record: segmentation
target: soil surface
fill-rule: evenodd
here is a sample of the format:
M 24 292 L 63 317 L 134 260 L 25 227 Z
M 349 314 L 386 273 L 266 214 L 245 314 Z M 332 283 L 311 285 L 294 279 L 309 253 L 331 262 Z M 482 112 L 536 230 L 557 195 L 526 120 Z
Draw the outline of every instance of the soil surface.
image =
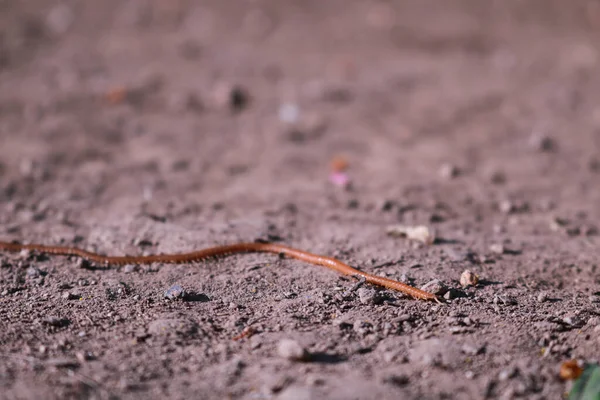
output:
M 31 253 L 0 253 L 0 397 L 8 399 L 70 398 L 267 399 L 560 399 L 570 387 L 557 377 L 561 362 L 574 358 L 589 361 L 599 358 L 600 294 L 599 250 L 600 192 L 600 7 L 596 1 L 318 1 L 161 1 L 18 1 L 0 0 L 0 240 L 74 246 L 110 255 L 182 252 L 242 241 L 269 240 L 337 258 L 363 270 L 420 287 L 435 279 L 445 304 L 415 300 L 303 262 L 262 254 L 246 254 L 186 265 L 132 265 L 108 268 L 72 258 Z M 436 238 L 432 245 L 387 234 L 389 225 L 428 226 Z M 350 186 L 331 181 L 331 160 L 343 156 L 349 167 L 336 178 L 350 178 Z M 460 276 L 467 269 L 480 276 L 477 286 L 461 287 Z

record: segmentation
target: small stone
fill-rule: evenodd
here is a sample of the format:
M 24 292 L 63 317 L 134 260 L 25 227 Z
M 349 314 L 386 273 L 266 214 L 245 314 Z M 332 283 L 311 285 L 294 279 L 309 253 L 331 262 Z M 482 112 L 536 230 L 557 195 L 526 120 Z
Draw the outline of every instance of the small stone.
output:
M 550 152 L 556 150 L 557 146 L 553 138 L 547 135 L 540 132 L 536 132 L 529 138 L 529 145 L 533 150 L 541 152 Z
M 506 176 L 504 172 L 500 171 L 494 171 L 490 174 L 489 178 L 491 183 L 493 184 L 500 185 L 505 183 L 506 181 Z
M 358 292 L 359 299 L 361 303 L 366 305 L 371 304 L 380 304 L 382 299 L 381 298 L 376 290 L 368 288 L 360 288 L 359 287 Z
M 393 208 L 397 206 L 396 202 L 392 200 L 385 200 L 380 204 L 379 209 L 384 212 L 388 212 L 392 210 Z
M 136 271 L 137 267 L 136 265 L 130 264 L 126 264 L 123 269 L 124 273 L 132 273 Z
M 89 352 L 83 351 L 77 351 L 75 355 L 77 360 L 81 363 L 83 363 L 90 360 L 93 360 L 94 358 L 93 354 Z
M 504 213 L 507 214 L 514 212 L 516 209 L 515 205 L 509 200 L 504 200 L 500 202 L 499 206 L 499 210 Z
M 489 246 L 489 249 L 492 253 L 501 255 L 505 253 L 505 249 L 503 245 L 501 244 L 493 244 Z
M 548 301 L 549 297 L 547 293 L 543 292 L 537 296 L 537 301 L 541 303 Z
M 470 356 L 474 356 L 479 354 L 484 351 L 484 347 L 470 344 L 463 344 L 462 348 L 461 346 L 461 351 L 465 354 Z
M 299 118 L 300 114 L 300 110 L 297 104 L 293 103 L 284 103 L 280 105 L 278 112 L 278 117 L 280 121 L 289 124 L 293 124 L 297 122 Z
M 305 361 L 309 358 L 309 354 L 306 349 L 302 346 L 296 341 L 291 339 L 283 339 L 279 341 L 277 347 L 277 351 L 279 356 L 285 359 L 293 361 Z
M 181 286 L 177 284 L 173 285 L 169 289 L 164 292 L 164 297 L 168 299 L 173 300 L 180 298 L 182 299 L 185 297 L 186 293 L 185 289 Z
M 31 258 L 33 253 L 32 251 L 27 249 L 24 249 L 20 251 L 19 254 L 20 257 L 26 259 Z
M 575 328 L 579 328 L 583 327 L 586 323 L 582 318 L 577 315 L 570 315 L 564 318 L 563 317 L 563 322 L 571 327 Z
M 435 234 L 434 230 L 424 225 L 414 226 L 396 225 L 386 227 L 386 231 L 389 236 L 398 237 L 406 237 L 409 239 L 418 241 L 427 245 L 432 245 L 435 241 Z
M 431 281 L 422 286 L 420 289 L 436 295 L 439 296 L 443 296 L 448 290 L 447 286 L 442 282 L 438 279 L 435 279 Z
M 498 378 L 501 381 L 506 381 L 516 376 L 518 372 L 516 368 L 514 366 L 503 370 L 499 373 Z
M 238 85 L 234 85 L 227 83 L 220 83 L 215 89 L 213 93 L 213 102 L 220 108 L 228 108 L 236 113 L 246 108 L 250 100 L 250 97 L 246 89 Z
M 478 284 L 479 280 L 479 276 L 471 271 L 469 270 L 464 270 L 460 277 L 460 285 L 464 287 L 475 286 Z
M 350 209 L 357 209 L 359 206 L 359 201 L 356 199 L 352 199 L 347 202 L 347 208 Z
M 440 177 L 444 178 L 445 179 L 452 179 L 458 176 L 460 172 L 460 170 L 455 166 L 451 164 L 447 163 L 441 166 L 439 172 Z
M 74 293 L 69 292 L 65 292 L 64 294 L 63 292 L 62 298 L 66 300 L 72 300 L 79 299 L 80 297 L 80 296 Z
M 79 268 L 86 269 L 90 269 L 91 267 L 91 265 L 89 261 L 85 259 L 81 258 L 78 258 L 76 264 L 77 267 Z
M 40 270 L 38 268 L 34 267 L 29 267 L 26 272 L 27 276 L 31 278 L 36 278 L 40 276 L 41 274 Z

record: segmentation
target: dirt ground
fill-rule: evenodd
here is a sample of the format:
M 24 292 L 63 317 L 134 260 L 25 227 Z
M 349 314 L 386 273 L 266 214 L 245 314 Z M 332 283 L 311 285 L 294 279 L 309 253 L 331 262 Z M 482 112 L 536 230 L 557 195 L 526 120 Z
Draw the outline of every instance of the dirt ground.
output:
M 104 267 L 65 257 L 49 257 L 34 253 L 0 254 L 0 397 L 4 399 L 76 398 L 261 399 L 560 399 L 570 387 L 558 378 L 559 364 L 571 358 L 592 361 L 599 358 L 600 306 L 599 238 L 600 198 L 600 4 L 596 1 L 363 1 L 187 0 L 74 1 L 0 1 L 0 240 L 76 246 L 110 255 L 182 252 L 222 244 L 265 239 L 338 258 L 363 270 L 421 286 L 437 278 L 449 288 L 445 304 L 427 303 L 366 285 L 327 269 L 269 255 L 247 254 L 195 264 Z M 387 227 L 394 224 L 430 226 L 438 239 L 430 246 L 386 234 Z M 351 187 L 341 187 L 330 182 L 330 162 L 334 156 L 346 157 Z M 481 277 L 478 286 L 463 288 L 458 279 L 467 268 Z M 188 294 L 171 300 L 164 295 L 179 284 Z

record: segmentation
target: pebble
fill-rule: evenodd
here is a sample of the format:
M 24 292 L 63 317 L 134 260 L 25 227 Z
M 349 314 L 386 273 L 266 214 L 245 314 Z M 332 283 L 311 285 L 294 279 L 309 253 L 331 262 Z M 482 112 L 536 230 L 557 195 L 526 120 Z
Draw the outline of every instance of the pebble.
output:
M 577 315 L 570 315 L 564 318 L 563 317 L 563 322 L 571 327 L 575 328 L 579 328 L 584 326 L 587 323 L 582 318 Z
M 504 172 L 496 170 L 491 173 L 489 177 L 491 183 L 493 184 L 500 185 L 505 183 L 507 178 Z
M 397 207 L 397 203 L 393 200 L 388 200 L 385 200 L 379 204 L 378 208 L 380 211 L 387 212 L 391 211 L 394 207 Z
M 305 348 L 296 341 L 291 339 L 283 339 L 279 341 L 277 347 L 277 351 L 280 357 L 292 361 L 305 361 L 309 359 L 309 354 Z
M 36 278 L 40 276 L 41 275 L 41 271 L 38 268 L 34 267 L 29 267 L 26 272 L 27 276 L 31 278 Z
M 81 363 L 84 363 L 86 360 L 87 362 L 87 355 L 85 352 L 79 351 L 75 354 L 77 360 Z
M 63 292 L 62 298 L 66 300 L 73 300 L 82 298 L 78 295 L 74 293 L 69 292 L 65 292 L 64 294 Z
M 436 238 L 434 230 L 424 225 L 413 226 L 397 225 L 387 227 L 386 231 L 389 236 L 396 237 L 400 237 L 404 236 L 412 240 L 418 241 L 427 245 L 430 245 L 434 243 Z
M 381 297 L 376 290 L 368 288 L 360 288 L 359 287 L 358 292 L 359 299 L 361 303 L 366 305 L 373 304 L 379 304 L 383 301 Z
M 515 205 L 509 200 L 504 200 L 500 202 L 499 206 L 499 210 L 504 213 L 507 214 L 514 212 L 516 209 Z
M 445 294 L 448 290 L 447 286 L 442 282 L 438 279 L 435 279 L 431 281 L 422 286 L 421 287 L 420 289 L 436 295 L 441 296 Z
M 439 172 L 440 177 L 444 178 L 445 179 L 452 179 L 456 177 L 460 174 L 460 170 L 455 166 L 451 164 L 447 163 L 441 166 Z
M 461 286 L 466 287 L 471 286 L 475 286 L 478 284 L 479 280 L 479 276 L 471 271 L 469 270 L 464 270 L 460 277 L 460 282 Z
M 543 152 L 550 152 L 556 150 L 557 145 L 554 139 L 547 135 L 540 132 L 536 132 L 531 135 L 529 140 L 529 144 L 530 148 L 536 151 Z
M 470 356 L 474 356 L 483 352 L 486 349 L 482 346 L 479 346 L 471 344 L 466 343 L 461 347 L 461 351 L 465 354 Z
M 278 117 L 280 121 L 285 123 L 292 124 L 297 122 L 299 118 L 300 114 L 300 110 L 297 104 L 293 103 L 284 103 L 280 105 L 278 112 Z
M 250 101 L 250 97 L 246 89 L 241 86 L 227 83 L 218 84 L 213 93 L 213 100 L 216 106 L 220 108 L 228 108 L 232 111 L 237 112 L 241 111 L 247 107 Z
M 33 253 L 32 251 L 27 249 L 24 249 L 19 252 L 20 259 L 21 258 L 27 259 L 32 257 Z
M 76 264 L 77 267 L 79 268 L 86 269 L 90 269 L 91 265 L 89 261 L 85 259 L 82 258 L 78 258 Z
M 455 290 L 453 289 L 449 289 L 443 296 L 444 299 L 447 300 L 451 300 L 457 297 L 457 294 Z
M 123 269 L 124 273 L 132 273 L 136 271 L 137 267 L 136 265 L 130 264 L 126 264 Z
M 489 249 L 492 253 L 501 255 L 505 253 L 505 249 L 503 245 L 501 244 L 493 244 L 489 246 Z
M 176 284 L 167 289 L 164 293 L 164 297 L 171 300 L 177 299 L 179 298 L 183 299 L 186 295 L 186 293 L 185 289 L 181 286 L 177 284 Z
M 501 381 L 506 381 L 516 376 L 518 372 L 517 368 L 513 366 L 503 370 L 499 373 L 498 379 Z
M 541 303 L 548 301 L 549 297 L 547 293 L 543 292 L 537 296 L 537 301 Z

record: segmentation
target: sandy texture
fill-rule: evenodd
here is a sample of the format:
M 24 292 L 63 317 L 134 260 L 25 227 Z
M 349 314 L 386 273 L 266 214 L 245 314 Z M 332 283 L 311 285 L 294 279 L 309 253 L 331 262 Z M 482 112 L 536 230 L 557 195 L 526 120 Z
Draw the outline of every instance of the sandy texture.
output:
M 191 265 L 126 266 L 112 269 L 87 266 L 74 259 L 28 254 L 0 254 L 0 398 L 337 399 L 558 399 L 568 387 L 556 375 L 562 360 L 598 358 L 599 315 L 600 121 L 600 9 L 594 1 L 261 1 L 70 1 L 0 1 L 0 238 L 6 240 L 74 245 L 112 255 L 189 251 L 217 244 L 266 239 L 337 258 L 364 270 L 421 286 L 436 278 L 449 288 L 447 304 L 424 303 L 364 285 L 325 269 L 267 255 L 242 255 Z M 387 227 L 394 224 L 430 226 L 437 235 L 432 246 L 386 234 Z M 338 154 L 347 158 L 352 186 L 345 190 L 329 182 L 330 160 Z M 459 277 L 467 268 L 480 277 L 478 286 L 462 288 Z

